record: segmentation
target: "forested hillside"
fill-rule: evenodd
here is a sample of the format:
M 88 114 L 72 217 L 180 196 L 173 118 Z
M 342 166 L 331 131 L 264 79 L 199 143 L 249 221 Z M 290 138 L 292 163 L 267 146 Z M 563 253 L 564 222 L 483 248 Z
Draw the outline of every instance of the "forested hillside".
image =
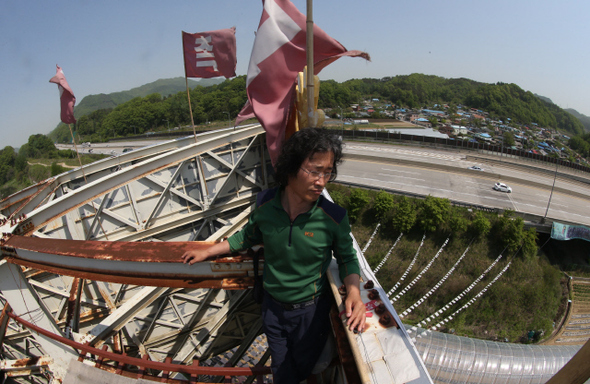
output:
M 52 141 L 46 135 L 40 134 L 30 135 L 27 143 L 21 146 L 17 152 L 13 147 L 9 146 L 4 147 L 0 152 L 0 200 L 24 188 L 53 176 L 60 174 L 67 170 L 62 165 L 73 167 L 79 166 L 78 160 L 74 151 L 70 150 L 58 150 Z M 104 157 L 104 155 L 87 154 L 81 156 L 81 161 L 86 164 L 96 161 Z
M 74 114 L 76 118 L 80 117 L 101 109 L 111 109 L 137 97 L 144 97 L 153 93 L 157 93 L 165 97 L 181 92 L 186 92 L 186 84 L 184 76 L 170 79 L 161 79 L 129 90 L 107 94 L 89 95 L 85 97 L 76 105 Z M 190 89 L 200 85 L 205 87 L 218 84 L 224 80 L 218 79 L 200 79 L 197 81 L 189 78 L 188 83 Z
M 566 109 L 564 110 L 571 114 L 575 117 L 578 118 L 585 128 L 586 130 L 590 132 L 590 117 L 579 113 L 579 112 L 573 109 Z
M 430 107 L 437 104 L 461 105 L 486 111 L 495 119 L 525 124 L 536 124 L 541 127 L 558 129 L 571 135 L 581 135 L 584 131 L 584 126 L 578 119 L 554 104 L 520 88 L 516 85 L 500 83 L 494 84 L 481 83 L 462 78 L 452 79 L 420 74 L 379 79 L 353 79 L 341 83 L 331 80 L 321 82 L 319 108 L 344 108 L 371 98 L 378 98 L 392 103 L 399 107 L 414 108 Z M 139 134 L 162 128 L 176 127 L 191 124 L 186 92 L 181 91 L 166 97 L 157 91 L 146 96 L 138 96 L 119 105 L 116 94 L 97 96 L 75 109 L 78 120 L 75 131 L 87 141 L 99 141 L 131 134 Z M 217 120 L 234 119 L 247 100 L 245 85 L 245 75 L 207 87 L 200 85 L 191 90 L 191 100 L 194 119 L 196 124 Z M 71 140 L 68 128 L 62 124 L 49 135 L 52 139 L 59 142 L 66 142 Z M 78 108 L 96 109 L 99 104 L 105 107 L 81 116 Z
M 363 95 L 384 98 L 399 106 L 414 108 L 420 108 L 437 104 L 450 104 L 461 105 L 486 111 L 494 118 L 504 120 L 508 118 L 517 123 L 530 124 L 535 123 L 542 127 L 555 128 L 575 134 L 581 134 L 584 130 L 582 123 L 573 116 L 554 104 L 541 100 L 532 93 L 522 90 L 518 85 L 501 83 L 493 84 L 482 83 L 463 78 L 455 79 L 448 79 L 436 76 L 419 74 L 406 75 L 380 79 L 360 79 L 350 80 L 340 84 L 333 82 L 322 82 L 320 89 L 320 100 L 324 107 L 337 107 L 345 95 Z M 325 83 L 332 83 L 326 87 Z
M 149 94 L 144 97 L 137 96 L 128 101 L 113 107 L 99 109 L 82 116 L 75 114 L 78 119 L 75 129 L 77 133 L 85 141 L 105 141 L 114 137 L 119 137 L 134 134 L 142 134 L 156 129 L 160 127 L 173 127 L 190 124 L 190 117 L 186 91 L 180 91 L 168 96 L 163 96 L 158 92 Z M 190 90 L 193 115 L 196 124 L 217 120 L 228 120 L 228 114 L 234 118 L 243 106 L 247 98 L 245 88 L 245 75 L 216 85 L 206 86 L 199 85 Z M 48 135 L 55 142 L 64 143 L 72 141 L 68 126 L 61 124 Z M 105 105 L 114 105 L 109 103 L 109 95 L 104 95 L 103 101 Z

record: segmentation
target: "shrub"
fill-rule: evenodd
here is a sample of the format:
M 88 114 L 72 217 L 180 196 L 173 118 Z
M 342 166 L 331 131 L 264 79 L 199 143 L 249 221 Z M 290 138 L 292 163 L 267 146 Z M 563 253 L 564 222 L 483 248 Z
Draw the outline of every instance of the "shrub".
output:
M 518 251 L 522 243 L 524 234 L 524 222 L 522 218 L 511 218 L 511 214 L 505 215 L 499 219 L 496 225 L 496 231 L 495 236 L 499 238 L 503 246 L 506 247 L 508 252 L 513 254 Z
M 525 257 L 532 257 L 536 255 L 538 250 L 537 241 L 537 233 L 534 228 L 530 228 L 523 233 L 522 244 L 522 252 Z
M 433 197 L 429 195 L 422 202 L 421 210 L 419 216 L 419 222 L 420 226 L 424 231 L 431 232 L 436 231 L 439 226 L 448 220 L 451 206 L 450 201 L 447 199 Z
M 65 172 L 66 170 L 65 168 L 55 162 L 54 161 L 51 165 L 51 176 L 55 176 Z
M 76 152 L 70 149 L 65 149 L 63 150 L 58 150 L 57 153 L 59 157 L 64 158 L 75 158 L 76 156 Z
M 469 223 L 467 219 L 466 218 L 462 216 L 460 212 L 452 211 L 454 212 L 450 215 L 449 224 L 450 229 L 452 235 L 456 235 L 466 231 L 468 227 Z
M 395 206 L 395 202 L 393 196 L 382 190 L 376 195 L 375 200 L 374 207 L 377 218 L 380 222 L 385 223 L 387 218 L 393 210 Z
M 33 183 L 36 183 L 44 180 L 50 177 L 50 168 L 46 166 L 38 164 L 32 164 L 34 165 L 30 165 L 28 175 L 29 173 L 29 177 Z
M 401 196 L 397 204 L 392 220 L 392 225 L 396 230 L 400 232 L 407 233 L 411 230 L 414 225 L 416 221 L 416 211 L 414 206 L 410 200 L 406 196 Z
M 481 211 L 477 211 L 474 218 L 471 223 L 470 230 L 473 236 L 479 238 L 485 237 L 489 232 L 491 228 L 491 223 L 484 215 Z
M 354 188 L 351 193 L 349 203 L 349 216 L 352 221 L 355 221 L 358 217 L 358 216 L 361 211 L 370 201 L 369 195 L 367 190 L 362 189 Z
M 347 208 L 348 204 L 348 196 L 346 196 L 342 191 L 336 190 L 330 191 L 330 195 L 335 203 L 340 206 L 346 208 Z

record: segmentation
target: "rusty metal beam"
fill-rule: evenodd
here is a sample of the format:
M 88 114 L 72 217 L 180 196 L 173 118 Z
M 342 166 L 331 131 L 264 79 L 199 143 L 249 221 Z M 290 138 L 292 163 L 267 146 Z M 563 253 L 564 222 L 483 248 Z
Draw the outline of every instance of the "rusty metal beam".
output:
M 0 315 L 0 350 L 1 352 L 7 330 L 8 323 L 9 319 L 7 315 L 8 312 L 10 307 L 7 301 L 4 305 L 2 312 Z
M 189 374 L 206 375 L 215 375 L 224 376 L 228 375 L 235 376 L 247 376 L 270 373 L 270 367 L 235 368 L 221 367 L 207 367 L 182 365 L 145 360 L 102 350 L 89 345 L 79 343 L 48 331 L 9 312 L 8 316 L 31 330 L 51 339 L 86 353 L 90 353 L 99 356 L 103 358 L 133 366 L 155 369 L 161 371 L 176 372 Z
M 14 360 L 0 360 L 0 371 L 5 371 L 8 377 L 28 376 L 32 374 L 37 373 L 43 369 L 48 367 L 54 360 L 49 356 L 40 356 L 42 357 L 37 357 Z
M 140 243 L 120 242 L 76 241 L 57 239 L 43 239 L 18 236 L 12 236 L 1 249 L 7 260 L 11 263 L 78 277 L 111 282 L 162 286 L 183 287 L 194 286 L 197 281 L 217 280 L 217 284 L 225 279 L 227 283 L 240 285 L 244 288 L 250 286 L 253 269 L 252 260 L 245 256 L 230 256 L 213 261 L 188 265 L 182 263 L 180 256 L 189 250 L 211 246 L 212 242 L 146 242 Z

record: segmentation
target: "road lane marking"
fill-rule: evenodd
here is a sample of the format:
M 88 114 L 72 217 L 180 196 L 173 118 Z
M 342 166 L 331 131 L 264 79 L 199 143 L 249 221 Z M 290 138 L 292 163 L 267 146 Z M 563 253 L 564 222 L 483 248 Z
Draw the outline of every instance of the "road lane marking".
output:
M 400 178 L 414 180 L 418 181 L 422 181 L 423 182 L 427 180 L 423 179 L 415 178 L 412 177 L 400 175 L 394 175 L 382 173 L 378 173 L 379 176 L 390 176 L 388 177 L 394 176 Z
M 556 203 L 552 203 L 549 205 L 553 205 L 560 206 L 565 208 L 569 208 L 569 206 L 567 205 L 560 204 Z
M 414 175 L 421 174 L 418 172 L 404 171 L 396 169 L 382 168 L 381 169 L 381 170 L 386 171 L 396 172 L 401 173 L 413 174 Z

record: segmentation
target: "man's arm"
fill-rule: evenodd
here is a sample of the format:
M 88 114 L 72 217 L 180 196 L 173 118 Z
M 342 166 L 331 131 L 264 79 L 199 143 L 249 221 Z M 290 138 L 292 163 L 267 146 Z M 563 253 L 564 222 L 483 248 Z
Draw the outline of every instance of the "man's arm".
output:
M 362 332 L 364 330 L 366 318 L 366 309 L 364 304 L 360 295 L 360 276 L 355 273 L 349 275 L 344 278 L 344 282 L 347 294 L 345 301 L 346 315 L 348 318 L 347 324 L 351 331 L 357 330 L 358 332 Z
M 230 253 L 230 246 L 228 241 L 224 240 L 223 242 L 217 243 L 206 249 L 198 249 L 186 251 L 181 257 L 181 258 L 185 264 L 189 264 L 191 265 L 195 263 L 204 261 L 211 258 L 221 255 Z

